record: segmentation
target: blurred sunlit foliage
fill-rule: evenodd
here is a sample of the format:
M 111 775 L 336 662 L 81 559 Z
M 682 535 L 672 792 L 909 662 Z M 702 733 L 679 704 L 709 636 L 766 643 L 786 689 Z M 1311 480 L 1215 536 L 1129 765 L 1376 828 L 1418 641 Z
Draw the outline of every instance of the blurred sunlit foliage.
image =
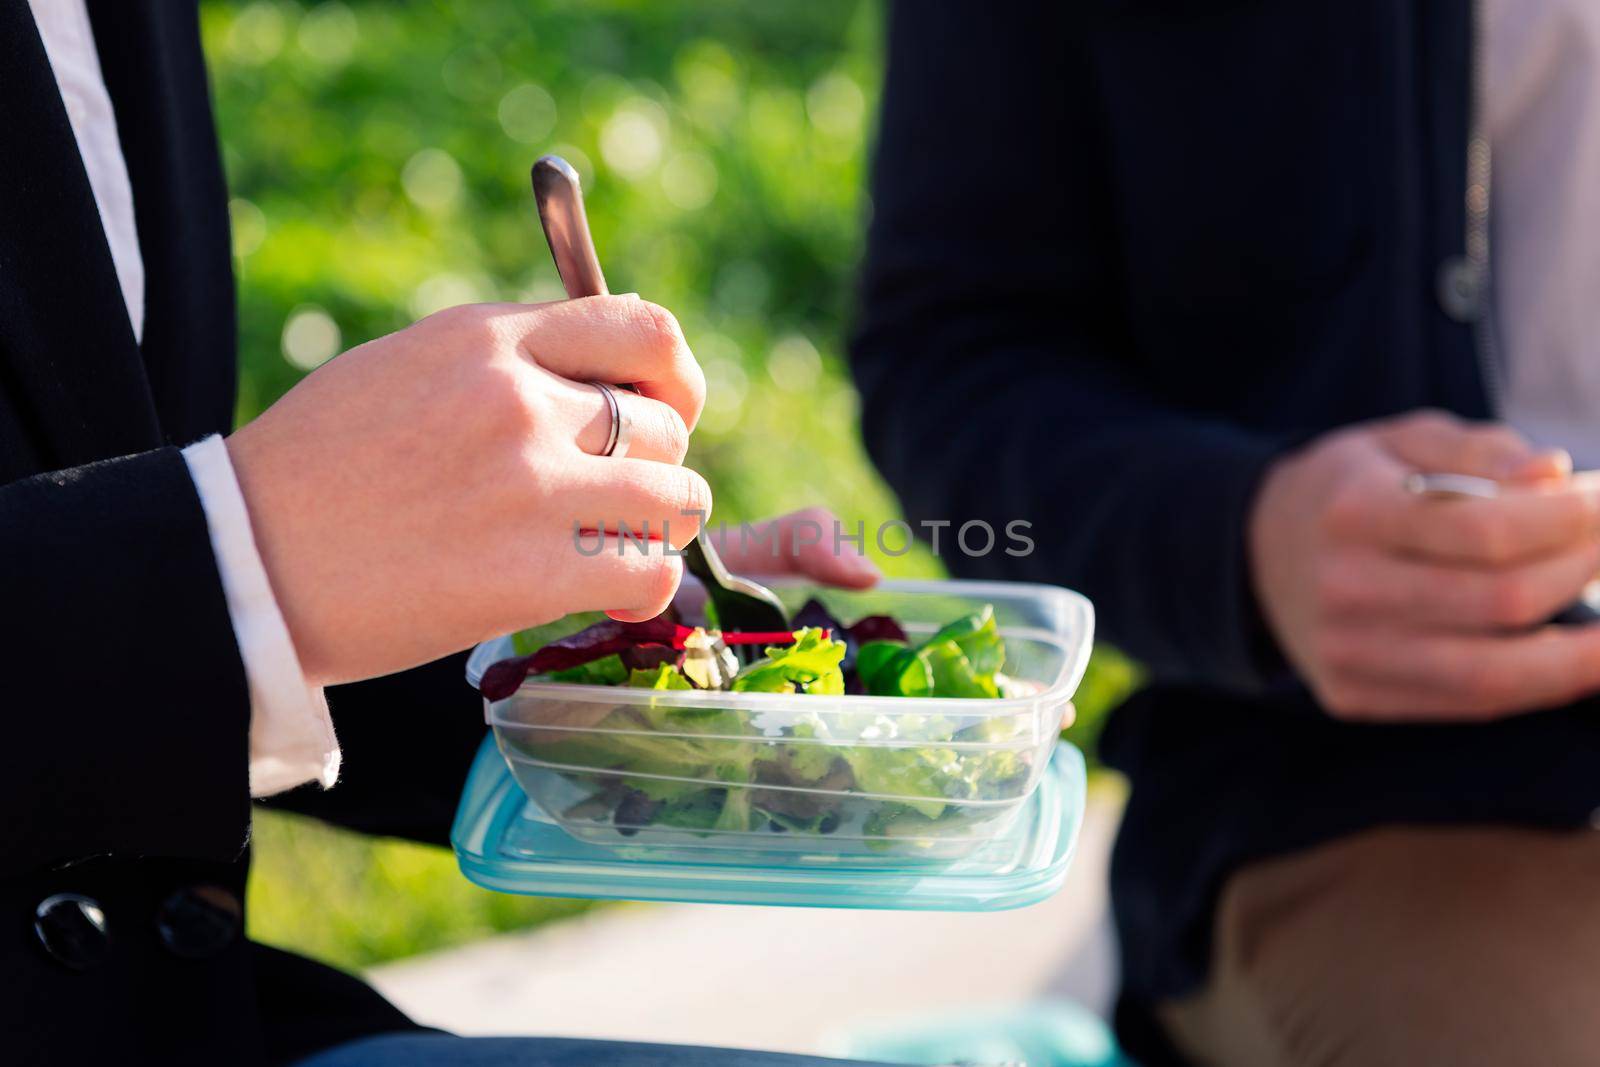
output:
M 880 11 L 867 0 L 474 0 L 470 2 L 205 2 L 202 20 L 229 180 L 241 319 L 240 421 L 249 419 L 326 358 L 445 306 L 483 300 L 541 301 L 563 296 L 532 207 L 527 168 L 540 153 L 557 151 L 580 170 L 596 243 L 613 292 L 635 291 L 674 310 L 708 376 L 710 398 L 689 459 L 714 487 L 717 520 L 741 521 L 819 502 L 871 529 L 897 512 L 858 444 L 856 401 L 841 360 L 854 272 L 868 209 L 863 182 L 880 72 Z M 570 912 L 565 904 L 495 896 L 467 886 L 445 852 L 371 841 L 271 814 L 259 820 L 251 910 L 254 935 L 354 967 Z M 1131 684 L 1127 664 L 1111 660 L 1088 681 L 1078 730 L 1092 737 L 1105 704 Z M 893 575 L 937 575 L 939 565 L 920 552 L 881 561 Z
M 233 199 L 245 369 L 240 415 L 248 419 L 319 361 L 445 306 L 478 300 L 555 300 L 563 296 L 533 212 L 527 169 L 539 153 L 557 151 L 580 169 L 595 238 L 613 292 L 635 291 L 674 310 L 707 372 L 711 393 L 692 459 L 716 489 L 716 516 L 733 521 L 824 500 L 854 518 L 890 515 L 891 504 L 856 447 L 853 398 L 840 371 L 839 346 L 864 212 L 862 147 L 871 119 L 878 72 L 878 18 L 873 6 L 852 1 L 651 3 L 269 4 L 208 7 L 206 29 Z M 801 447 L 814 461 L 792 462 Z

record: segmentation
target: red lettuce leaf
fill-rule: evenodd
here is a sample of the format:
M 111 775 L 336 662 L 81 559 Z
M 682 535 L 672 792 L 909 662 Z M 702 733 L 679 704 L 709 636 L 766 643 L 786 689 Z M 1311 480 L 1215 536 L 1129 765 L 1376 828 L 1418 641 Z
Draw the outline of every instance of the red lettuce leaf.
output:
M 792 623 L 795 629 L 813 627 L 831 630 L 837 633 L 845 632 L 847 628 L 819 600 L 812 598 L 793 616 Z
M 490 666 L 485 672 L 479 686 L 482 695 L 491 700 L 499 700 L 511 696 L 529 675 L 567 669 L 644 645 L 663 645 L 679 650 L 692 628 L 680 625 L 667 616 L 659 616 L 643 623 L 629 623 L 606 619 L 572 635 L 549 644 L 530 655 L 502 660 Z
M 796 629 L 804 627 L 818 627 L 845 635 L 846 639 L 858 645 L 873 641 L 891 640 L 909 643 L 907 634 L 896 620 L 887 615 L 876 615 L 864 617 L 847 627 L 818 600 L 813 597 L 794 615 L 793 624 Z
M 648 643 L 621 650 L 620 657 L 623 664 L 628 670 L 652 670 L 665 662 L 675 666 L 681 666 L 685 655 L 683 649 L 663 644 Z
M 845 630 L 855 643 L 863 644 L 873 641 L 882 641 L 889 640 L 910 643 L 907 634 L 897 621 L 886 615 L 866 616 Z

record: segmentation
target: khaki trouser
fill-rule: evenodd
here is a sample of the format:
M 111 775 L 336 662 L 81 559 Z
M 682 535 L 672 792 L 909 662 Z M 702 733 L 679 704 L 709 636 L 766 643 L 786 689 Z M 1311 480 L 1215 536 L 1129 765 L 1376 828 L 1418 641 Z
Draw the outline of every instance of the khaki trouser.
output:
M 1201 992 L 1162 1007 L 1160 1016 L 1178 1047 L 1206 1067 L 1523 1067 L 1600 1065 L 1600 832 L 1453 827 L 1380 829 L 1244 868 L 1224 888 L 1216 915 L 1212 974 Z

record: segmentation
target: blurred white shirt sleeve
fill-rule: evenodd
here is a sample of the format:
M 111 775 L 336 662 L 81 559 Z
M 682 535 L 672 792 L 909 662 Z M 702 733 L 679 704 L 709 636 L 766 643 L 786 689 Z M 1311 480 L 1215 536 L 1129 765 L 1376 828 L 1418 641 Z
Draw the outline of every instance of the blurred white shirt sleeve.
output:
M 230 617 L 247 675 L 251 702 L 249 786 L 254 797 L 268 796 L 312 780 L 330 788 L 337 779 L 341 757 L 323 690 L 307 682 L 254 541 L 246 506 L 222 437 L 212 435 L 182 450 L 193 479 L 206 517 Z

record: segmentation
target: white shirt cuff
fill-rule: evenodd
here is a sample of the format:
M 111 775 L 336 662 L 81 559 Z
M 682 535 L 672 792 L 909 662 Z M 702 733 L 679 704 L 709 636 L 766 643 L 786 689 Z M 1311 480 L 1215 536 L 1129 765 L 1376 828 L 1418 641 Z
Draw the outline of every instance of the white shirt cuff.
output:
M 246 672 L 251 703 L 249 770 L 251 796 L 265 797 L 313 780 L 329 789 L 337 779 L 341 757 L 323 690 L 307 682 L 257 549 L 244 499 L 222 437 L 212 435 L 181 450 L 202 504 L 236 640 Z

